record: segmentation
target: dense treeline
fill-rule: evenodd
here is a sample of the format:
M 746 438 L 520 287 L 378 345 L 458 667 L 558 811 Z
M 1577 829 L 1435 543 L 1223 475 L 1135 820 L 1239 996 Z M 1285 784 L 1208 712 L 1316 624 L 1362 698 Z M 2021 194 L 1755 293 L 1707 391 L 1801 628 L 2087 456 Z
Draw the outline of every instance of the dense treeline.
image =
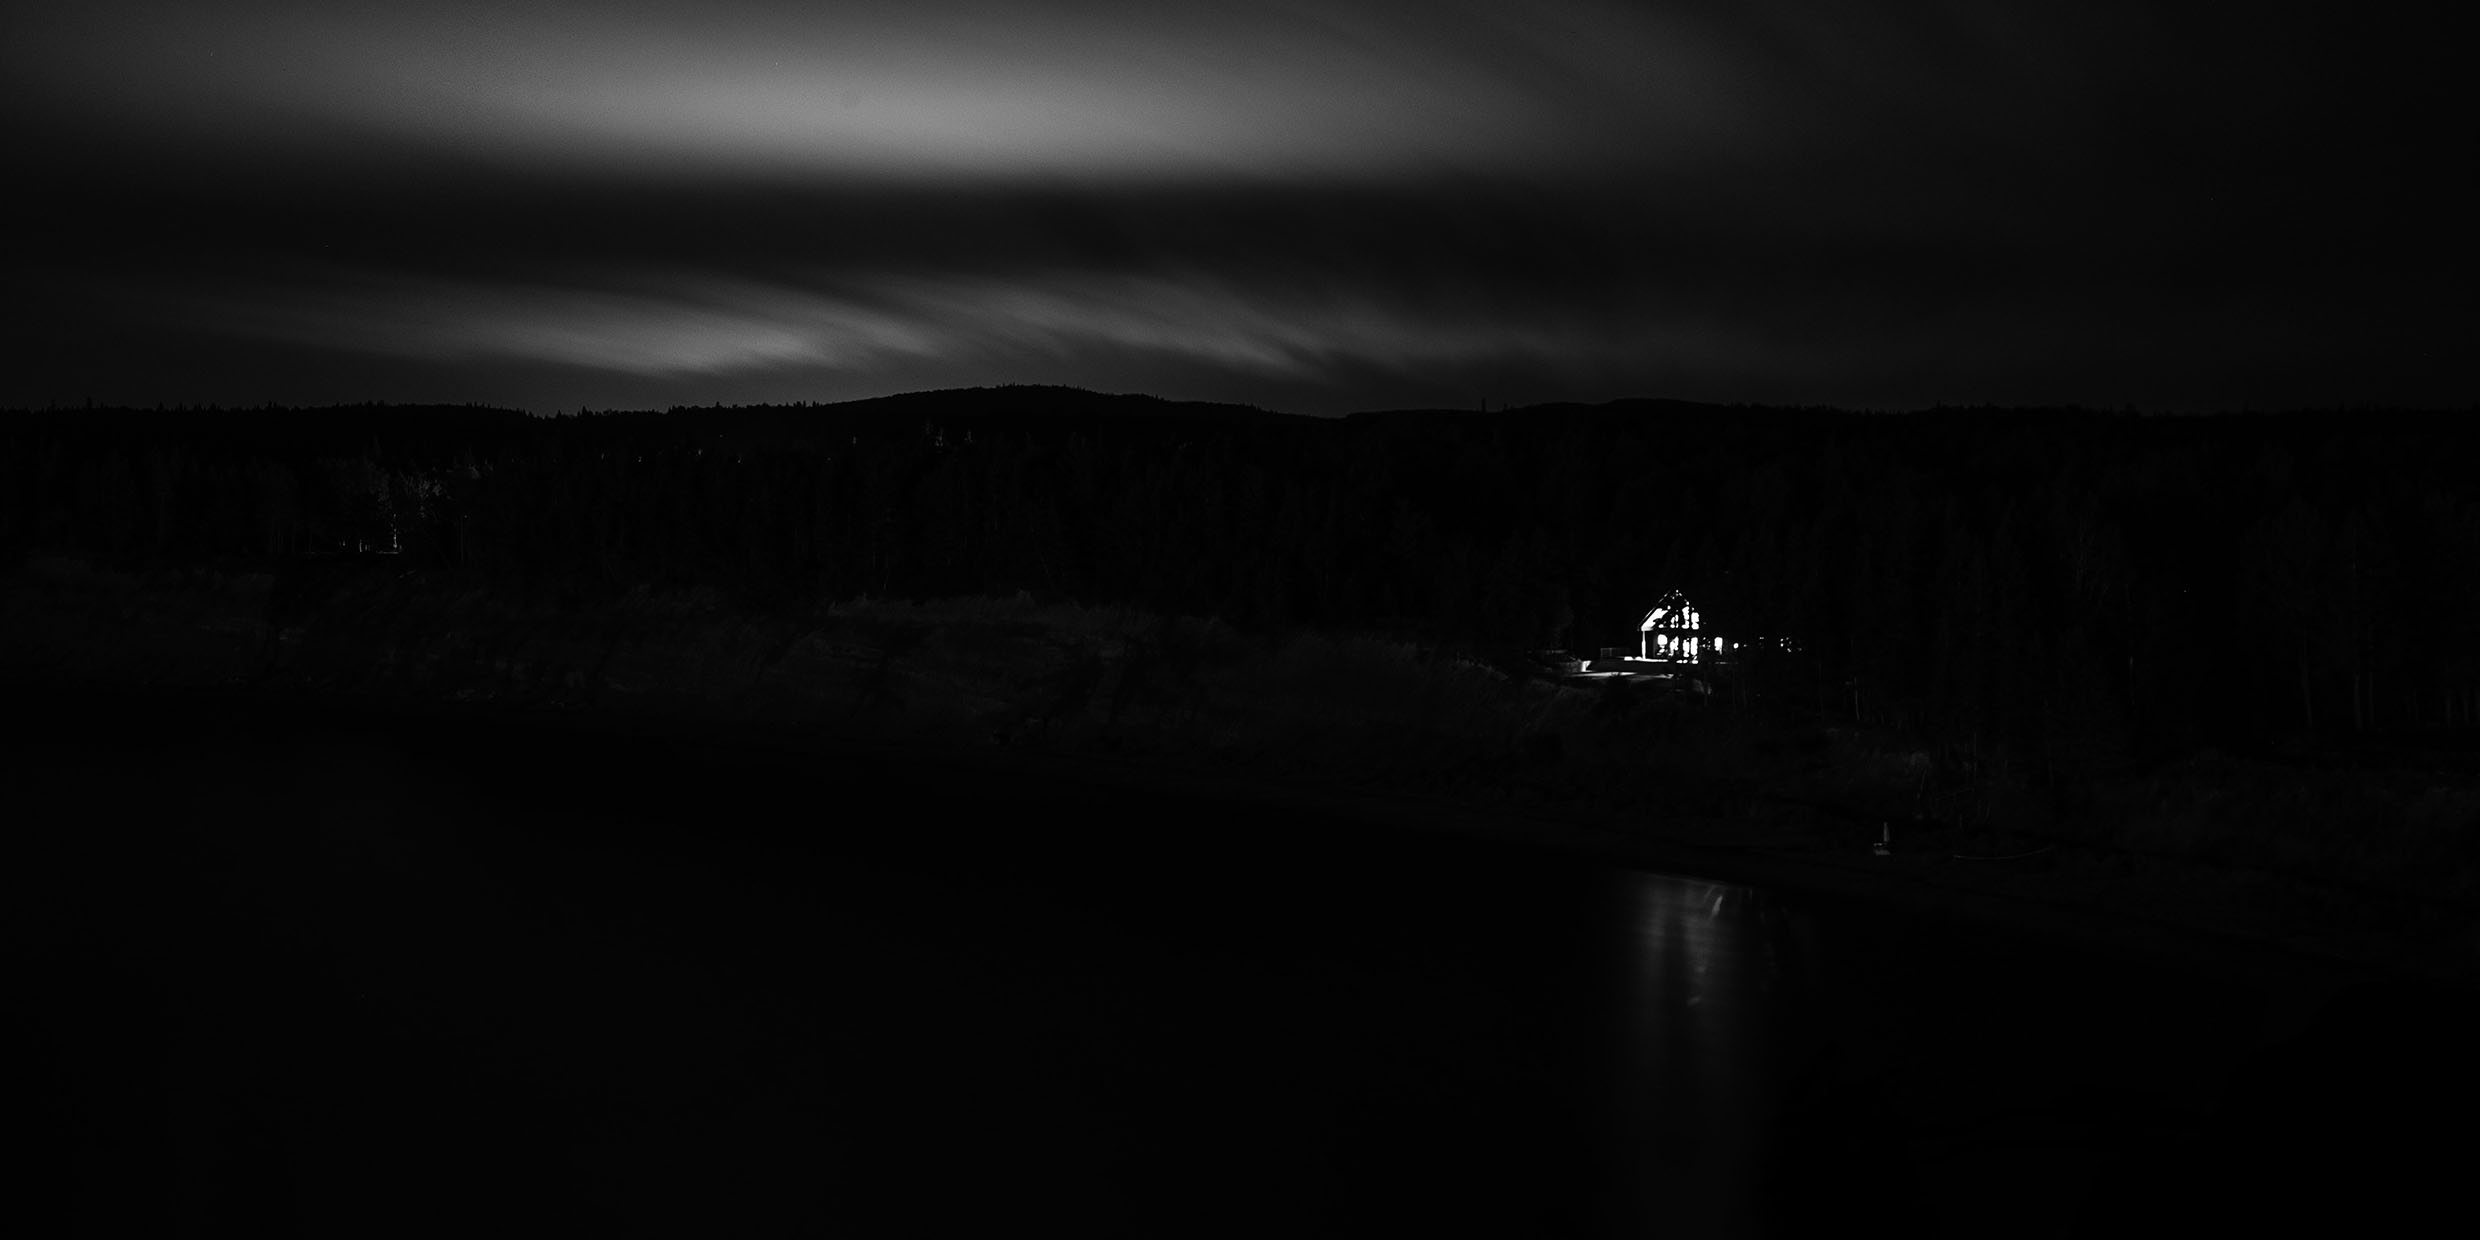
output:
M 710 586 L 751 607 L 823 598 L 1045 592 L 1225 619 L 1245 631 L 1348 627 L 1500 649 L 1633 645 L 1635 620 L 1664 588 L 1685 588 L 1720 630 L 1793 642 L 1754 653 L 1732 682 L 1736 700 L 1884 725 L 2040 780 L 2167 749 L 2298 736 L 2471 727 L 2480 695 L 2480 482 L 2446 421 L 2414 415 L 2154 417 L 1985 409 L 1889 416 L 1636 402 L 1491 413 L 1389 413 L 1329 421 L 1042 387 L 921 394 L 836 406 L 596 414 L 545 420 L 491 410 L 390 408 L 181 413 L 92 410 L 10 415 L 0 436 L 0 544 L 11 556 L 80 553 L 128 564 L 281 562 L 342 552 L 391 554 L 450 579 L 557 595 L 580 606 L 638 587 Z

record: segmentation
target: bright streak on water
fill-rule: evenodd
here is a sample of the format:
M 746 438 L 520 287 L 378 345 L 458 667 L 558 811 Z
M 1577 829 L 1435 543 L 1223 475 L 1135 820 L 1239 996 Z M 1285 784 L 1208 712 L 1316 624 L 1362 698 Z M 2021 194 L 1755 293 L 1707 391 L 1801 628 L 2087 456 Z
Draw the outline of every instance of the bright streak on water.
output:
M 1612 1212 L 1684 1235 L 1727 1235 L 1753 1232 L 1754 1172 L 1762 1153 L 1759 1147 L 1781 1094 L 1774 1052 L 1783 1028 L 1803 926 L 1762 890 L 1726 883 L 1648 873 L 1626 875 L 1618 908 L 1630 932 L 1612 1114 Z

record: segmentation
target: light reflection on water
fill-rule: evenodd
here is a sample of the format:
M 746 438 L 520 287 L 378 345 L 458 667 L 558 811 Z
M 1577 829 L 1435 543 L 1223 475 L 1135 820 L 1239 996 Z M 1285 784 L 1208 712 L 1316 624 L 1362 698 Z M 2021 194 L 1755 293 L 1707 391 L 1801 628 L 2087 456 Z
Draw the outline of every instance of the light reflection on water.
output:
M 1638 872 L 1622 877 L 1615 909 L 1628 937 L 1618 1023 L 1611 1138 L 1613 1211 L 1631 1222 L 1657 1223 L 1675 1234 L 1712 1235 L 1751 1234 L 1756 1230 L 1754 1191 L 1767 1128 L 1782 1095 L 1778 1051 L 1807 976 L 1806 925 L 1760 889 L 1701 879 Z

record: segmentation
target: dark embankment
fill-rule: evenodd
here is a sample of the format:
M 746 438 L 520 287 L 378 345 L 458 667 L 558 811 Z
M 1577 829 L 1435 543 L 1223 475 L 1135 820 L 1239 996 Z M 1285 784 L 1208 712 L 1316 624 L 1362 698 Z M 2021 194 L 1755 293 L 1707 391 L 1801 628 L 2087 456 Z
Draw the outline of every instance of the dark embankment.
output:
M 1780 722 L 1649 686 L 1560 684 L 1442 648 L 1375 636 L 1241 634 L 1217 622 L 1019 597 L 752 608 L 705 591 L 639 592 L 589 606 L 461 584 L 378 555 L 303 561 L 270 572 L 116 571 L 71 558 L 34 559 L 10 578 L 0 611 L 11 675 L 28 684 L 108 687 L 121 696 L 183 692 L 278 708 L 291 704 L 669 736 L 713 750 L 934 753 L 981 771 L 1026 764 L 1101 780 L 1170 780 L 1361 802 L 1366 817 L 1603 851 L 1690 872 L 1947 907 L 2073 934 L 2177 942 L 2189 952 L 2228 942 L 2435 976 L 2467 976 L 2474 956 L 2469 825 L 2480 804 L 2468 776 L 2436 765 L 2345 769 L 2222 754 L 2092 781 L 2072 805 L 1939 760 L 1887 733 Z M 1894 855 L 1874 856 L 1870 844 L 1891 830 Z

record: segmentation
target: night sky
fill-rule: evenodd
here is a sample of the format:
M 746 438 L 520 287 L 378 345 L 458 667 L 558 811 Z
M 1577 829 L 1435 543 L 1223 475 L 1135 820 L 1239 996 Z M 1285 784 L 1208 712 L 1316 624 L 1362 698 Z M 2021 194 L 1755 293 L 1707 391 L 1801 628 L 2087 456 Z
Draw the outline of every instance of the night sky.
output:
M 611 0 L 21 0 L 0 23 L 9 184 L 8 349 L 0 405 L 474 402 L 540 410 L 847 399 L 924 388 L 1042 382 L 1315 412 L 1646 397 L 1892 408 L 1976 402 L 2194 410 L 2376 404 L 2464 407 L 2477 400 L 2467 48 L 2370 6 L 2123 0 L 1657 0 L 995 3 L 976 0 Z

